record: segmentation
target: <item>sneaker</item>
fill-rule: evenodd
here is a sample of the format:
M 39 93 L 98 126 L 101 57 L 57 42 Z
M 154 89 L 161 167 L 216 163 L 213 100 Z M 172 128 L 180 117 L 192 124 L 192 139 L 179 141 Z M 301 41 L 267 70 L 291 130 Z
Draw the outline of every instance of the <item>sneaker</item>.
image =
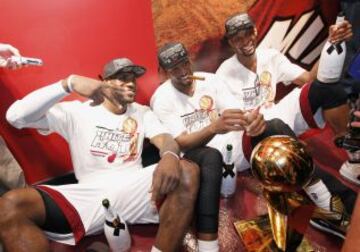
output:
M 339 173 L 340 171 L 341 176 L 343 176 L 343 177 L 351 182 L 355 183 L 356 185 L 360 185 L 360 163 L 351 163 L 348 161 L 346 161 L 341 167 Z
M 330 211 L 322 208 L 316 208 L 312 217 L 309 223 L 315 228 L 330 234 L 332 234 L 345 240 L 346 233 L 350 222 L 350 219 L 341 200 L 339 196 L 332 196 L 330 202 Z

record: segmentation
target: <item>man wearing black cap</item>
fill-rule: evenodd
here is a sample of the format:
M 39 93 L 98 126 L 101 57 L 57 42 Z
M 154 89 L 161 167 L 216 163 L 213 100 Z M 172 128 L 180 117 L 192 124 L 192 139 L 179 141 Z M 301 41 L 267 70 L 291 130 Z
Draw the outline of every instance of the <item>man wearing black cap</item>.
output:
M 9 109 L 6 116 L 8 121 L 16 128 L 34 128 L 43 134 L 58 133 L 68 141 L 76 177 L 80 183 L 60 186 L 39 185 L 32 188 L 14 190 L 7 193 L 0 199 L 0 238 L 7 251 L 49 251 L 49 245 L 39 227 L 44 230 L 48 238 L 62 243 L 74 245 L 85 236 L 102 232 L 105 219 L 104 210 L 101 203 L 103 199 L 107 198 L 120 216 L 128 223 L 158 223 L 160 218 L 160 224 L 153 251 L 175 251 L 181 243 L 185 232 L 191 220 L 198 187 L 198 168 L 193 164 L 183 160 L 179 161 L 177 144 L 164 128 L 149 108 L 134 102 L 136 91 L 136 79 L 145 73 L 145 69 L 132 63 L 128 58 L 114 59 L 105 65 L 101 81 L 75 75 L 40 89 L 15 102 Z M 160 149 L 161 159 L 158 164 L 142 169 L 141 160 L 142 144 L 145 137 Z M 66 102 L 58 102 L 72 92 L 93 100 L 82 103 L 78 101 Z M 158 212 L 154 202 L 164 200 Z
M 218 251 L 219 247 L 217 238 L 220 188 L 222 177 L 222 157 L 219 152 L 225 154 L 227 145 L 233 145 L 232 153 L 236 166 L 241 166 L 244 159 L 242 147 L 242 141 L 244 130 L 251 136 L 257 136 L 264 132 L 266 125 L 261 114 L 255 111 L 246 115 L 240 108 L 240 104 L 226 89 L 220 88 L 219 80 L 214 74 L 202 72 L 193 72 L 186 48 L 180 43 L 168 43 L 159 50 L 158 57 L 161 68 L 164 69 L 170 79 L 160 85 L 152 97 L 151 106 L 154 112 L 170 131 L 184 153 L 184 157 L 196 162 L 200 167 L 200 188 L 195 212 L 199 251 Z
M 265 118 L 279 118 L 292 127 L 296 134 L 301 134 L 310 127 L 316 128 L 323 125 L 325 119 L 334 130 L 336 134 L 342 135 L 346 131 L 348 107 L 346 103 L 346 94 L 340 85 L 305 85 L 303 89 L 295 89 L 275 106 L 274 101 L 276 93 L 276 85 L 281 82 L 285 84 L 291 84 L 292 82 L 301 86 L 314 80 L 317 72 L 318 64 L 314 65 L 313 69 L 309 72 L 296 65 L 291 63 L 285 56 L 275 49 L 257 48 L 257 31 L 254 23 L 247 13 L 239 13 L 227 19 L 225 25 L 226 37 L 231 47 L 236 54 L 223 62 L 218 69 L 216 74 L 223 78 L 224 82 L 229 89 L 238 99 L 242 104 L 242 108 L 248 110 L 255 108 L 260 107 L 264 114 Z M 330 38 L 334 43 L 351 37 L 351 25 L 345 20 L 334 33 L 334 26 L 331 27 Z
M 285 56 L 275 49 L 256 48 L 257 44 L 257 31 L 254 23 L 247 13 L 238 13 L 228 18 L 225 24 L 226 37 L 235 54 L 221 64 L 216 73 L 223 80 L 222 84 L 241 102 L 244 110 L 260 109 L 266 119 L 278 118 L 285 122 L 298 136 L 310 128 L 322 128 L 327 121 L 337 134 L 341 135 L 346 132 L 348 120 L 348 113 L 347 96 L 340 83 L 323 83 L 314 80 L 317 74 L 318 64 L 309 72 L 290 62 Z M 340 202 L 333 197 L 322 181 L 318 181 L 305 189 L 310 198 L 320 207 L 329 210 L 337 209 L 335 202 Z M 342 24 L 330 27 L 330 40 L 334 43 L 351 38 L 351 25 L 345 20 Z M 303 87 L 293 89 L 288 95 L 275 104 L 276 85 L 281 82 L 287 84 L 294 83 Z M 345 231 L 341 225 L 343 221 L 339 220 L 337 226 L 327 227 L 327 231 L 344 238 Z M 332 181 L 332 187 L 335 183 L 343 188 L 339 181 Z M 321 171 L 317 169 L 318 175 L 322 177 Z

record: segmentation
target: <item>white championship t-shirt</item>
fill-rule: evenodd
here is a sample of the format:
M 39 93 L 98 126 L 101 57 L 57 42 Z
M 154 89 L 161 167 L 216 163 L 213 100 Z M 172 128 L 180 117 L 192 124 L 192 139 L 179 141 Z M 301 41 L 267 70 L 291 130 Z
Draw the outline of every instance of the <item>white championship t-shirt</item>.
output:
M 72 160 L 76 177 L 80 181 L 96 176 L 97 172 L 105 173 L 114 169 L 141 168 L 141 155 L 144 137 L 150 138 L 163 133 L 167 133 L 167 131 L 149 107 L 135 103 L 129 104 L 125 113 L 120 115 L 113 114 L 103 106 L 90 106 L 90 101 L 83 103 L 76 101 L 59 103 L 53 106 L 46 114 L 49 126 L 49 131 L 44 132 L 39 130 L 41 134 L 48 134 L 55 132 L 59 134 L 65 138 L 69 144 Z
M 229 91 L 220 84 L 221 80 L 214 75 L 214 74 L 202 72 L 195 72 L 194 75 L 204 77 L 204 81 L 198 80 L 196 81 L 193 95 L 189 96 L 179 91 L 172 85 L 171 80 L 168 80 L 159 86 L 153 95 L 150 104 L 155 113 L 168 129 L 175 138 L 184 132 L 190 133 L 198 131 L 207 126 L 213 121 L 217 119 L 219 115 L 223 110 L 231 108 L 239 108 L 240 104 L 229 92 Z
M 230 91 L 242 104 L 241 108 L 245 110 L 250 110 L 267 103 L 271 103 L 274 101 L 276 93 L 276 85 L 282 81 L 285 85 L 291 84 L 291 82 L 301 75 L 306 70 L 292 63 L 280 52 L 274 49 L 256 49 L 257 65 L 256 74 L 241 64 L 235 55 L 223 62 L 215 74 L 222 78 Z
M 168 80 L 158 87 L 151 99 L 151 106 L 155 113 L 161 121 L 168 129 L 175 139 L 177 137 L 184 132 L 190 133 L 198 131 L 207 126 L 213 121 L 217 119 L 219 115 L 226 109 L 238 109 L 241 105 L 229 91 L 224 84 L 221 84 L 222 80 L 218 78 L 215 74 L 203 72 L 195 72 L 194 75 L 204 77 L 204 81 L 196 80 L 193 96 L 189 96 L 178 91 L 172 84 L 170 80 Z M 242 150 L 242 138 L 243 130 L 236 132 L 230 132 L 226 134 L 218 134 L 206 145 L 218 149 L 224 155 L 226 151 L 226 145 L 231 144 L 233 147 L 233 156 L 235 159 L 235 165 L 241 167 L 245 159 Z

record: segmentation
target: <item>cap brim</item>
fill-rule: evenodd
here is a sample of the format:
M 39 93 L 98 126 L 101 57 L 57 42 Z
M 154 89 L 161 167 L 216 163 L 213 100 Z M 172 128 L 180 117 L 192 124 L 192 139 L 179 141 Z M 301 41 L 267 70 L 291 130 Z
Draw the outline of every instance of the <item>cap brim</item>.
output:
M 180 59 L 179 59 L 175 62 L 169 63 L 171 64 L 167 63 L 162 63 L 160 64 L 162 68 L 166 70 L 171 69 L 184 62 L 190 59 L 186 56 L 187 57 L 184 57 Z
M 144 73 L 145 75 L 146 69 L 144 67 L 136 65 L 130 65 L 132 66 L 127 66 L 118 71 L 117 73 L 122 72 L 130 72 L 134 73 L 136 77 L 139 77 L 143 75 Z
M 140 77 L 145 74 L 146 70 L 147 69 L 141 66 L 135 65 L 131 65 L 129 66 L 123 67 L 123 68 L 112 74 L 108 76 L 102 76 L 103 79 L 108 79 L 122 72 L 124 73 L 128 73 L 130 72 L 134 73 L 134 74 L 136 78 Z
M 255 27 L 254 23 L 250 22 L 245 24 L 244 24 L 236 28 L 231 30 L 231 31 L 226 32 L 225 36 L 228 38 L 232 37 L 241 31 L 251 29 Z

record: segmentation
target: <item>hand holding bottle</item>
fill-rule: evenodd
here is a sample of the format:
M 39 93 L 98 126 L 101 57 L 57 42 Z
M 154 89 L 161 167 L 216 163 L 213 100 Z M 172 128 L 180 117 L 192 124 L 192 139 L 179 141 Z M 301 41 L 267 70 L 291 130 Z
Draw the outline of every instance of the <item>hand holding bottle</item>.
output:
M 346 53 L 346 46 L 344 40 L 350 39 L 352 35 L 351 26 L 346 20 L 345 22 L 344 16 L 340 13 L 336 20 L 336 24 L 330 27 L 330 33 L 329 40 L 325 44 L 321 53 L 317 74 L 317 78 L 320 82 L 329 84 L 333 83 L 337 83 L 340 79 L 342 75 L 342 71 L 345 59 Z
M 344 41 L 349 41 L 352 37 L 353 35 L 352 30 L 352 26 L 348 21 L 343 18 L 341 19 L 337 19 L 337 20 L 336 24 L 330 26 L 329 29 L 329 42 L 333 44 L 338 43 Z

